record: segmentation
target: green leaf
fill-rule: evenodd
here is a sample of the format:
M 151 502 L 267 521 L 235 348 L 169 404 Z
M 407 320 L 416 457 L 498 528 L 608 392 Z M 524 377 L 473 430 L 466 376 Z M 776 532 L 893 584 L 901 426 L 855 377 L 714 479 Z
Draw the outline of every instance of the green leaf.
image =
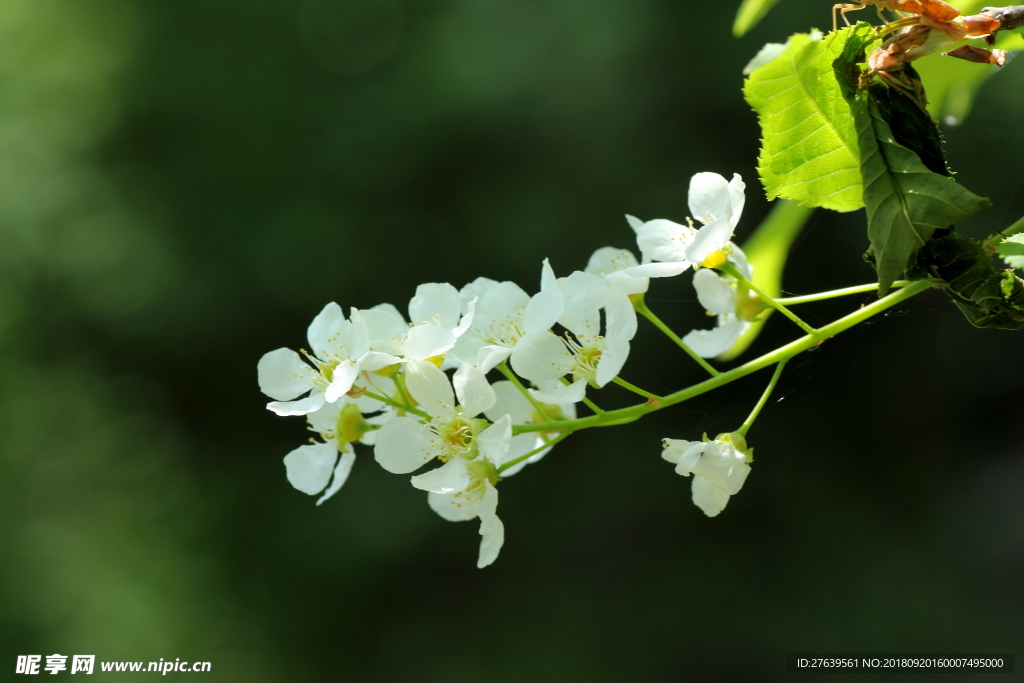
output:
M 935 231 L 947 227 L 989 205 L 989 200 L 975 195 L 952 180 L 929 170 L 915 153 L 897 142 L 871 91 L 857 88 L 864 49 L 868 42 L 867 35 L 857 35 L 848 45 L 842 57 L 836 60 L 836 76 L 855 119 L 861 159 L 861 169 L 864 180 L 863 199 L 866 208 L 871 249 L 880 284 L 879 295 L 884 295 L 895 280 L 900 278 L 913 264 L 917 252 L 932 236 Z
M 1009 266 L 1018 269 L 1024 269 L 1024 234 L 1019 234 L 1008 237 L 996 247 L 997 254 L 1002 257 Z
M 739 37 L 743 35 L 761 20 L 779 0 L 743 0 L 735 18 L 733 28 L 734 36 Z
M 792 200 L 806 207 L 823 207 L 843 212 L 854 210 L 863 206 L 858 141 L 853 116 L 834 75 L 832 63 L 842 52 L 847 39 L 856 31 L 873 36 L 873 30 L 864 23 L 856 27 L 834 32 L 824 39 L 819 32 L 793 35 L 779 56 L 753 70 L 744 85 L 745 98 L 758 114 L 762 132 L 762 145 L 758 170 L 769 199 L 779 197 Z

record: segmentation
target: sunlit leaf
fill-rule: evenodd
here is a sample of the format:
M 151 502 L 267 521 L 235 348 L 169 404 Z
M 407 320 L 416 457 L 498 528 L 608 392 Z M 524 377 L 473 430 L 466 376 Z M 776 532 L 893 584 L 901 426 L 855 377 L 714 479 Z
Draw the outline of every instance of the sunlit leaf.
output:
M 828 208 L 838 211 L 852 211 L 862 206 L 862 191 L 857 136 L 849 105 L 843 97 L 833 71 L 832 62 L 841 54 L 846 41 L 855 29 L 868 34 L 873 30 L 864 23 L 857 28 L 843 29 L 824 38 L 817 32 L 792 36 L 779 56 L 755 69 L 746 80 L 744 90 L 746 99 L 759 115 L 763 141 L 758 170 L 769 199 L 779 197 L 792 200 L 803 206 Z

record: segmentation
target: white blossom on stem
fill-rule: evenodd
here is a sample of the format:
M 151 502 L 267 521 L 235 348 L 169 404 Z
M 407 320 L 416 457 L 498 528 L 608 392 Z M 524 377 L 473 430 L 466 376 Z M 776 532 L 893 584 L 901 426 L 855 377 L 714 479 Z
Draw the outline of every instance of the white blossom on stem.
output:
M 683 342 L 701 357 L 712 358 L 728 351 L 742 334 L 749 328 L 751 323 L 742 315 L 742 308 L 749 298 L 747 288 L 730 276 L 721 274 L 712 269 L 700 269 L 694 275 L 694 286 L 699 300 L 710 315 L 716 316 L 716 326 L 709 330 L 694 330 L 683 336 Z M 753 275 L 753 267 L 748 263 L 744 253 L 733 244 L 728 259 L 747 280 L 751 280 Z
M 307 333 L 310 351 L 303 351 L 310 364 L 305 363 L 297 352 L 283 347 L 264 355 L 258 363 L 258 379 L 261 390 L 275 400 L 266 407 L 279 415 L 304 415 L 317 410 L 326 403 L 333 403 L 350 391 L 361 369 L 374 370 L 399 361 L 391 355 L 370 351 L 368 331 L 354 310 L 352 320 L 346 320 L 340 307 L 333 302 L 326 305 L 309 326 Z M 307 397 L 294 400 L 308 391 Z
M 668 277 L 678 275 L 694 265 L 701 265 L 714 253 L 723 249 L 728 244 L 739 221 L 744 203 L 744 183 L 737 173 L 730 182 L 715 173 L 704 172 L 692 176 L 689 189 L 689 207 L 694 219 L 703 224 L 698 229 L 691 223 L 683 225 L 664 219 L 657 219 L 645 222 L 631 216 L 626 218 L 637 235 L 637 242 L 642 254 L 642 264 L 623 271 L 631 277 Z
M 750 472 L 750 468 L 742 439 L 734 435 L 724 434 L 712 441 L 693 442 L 684 440 L 664 439 L 662 457 L 676 466 L 676 473 L 689 477 L 693 473 L 692 496 L 693 502 L 709 517 L 717 516 L 726 506 L 731 496 L 739 492 Z M 733 442 L 738 442 L 739 448 Z
M 471 363 L 486 373 L 507 359 L 520 339 L 528 333 L 550 329 L 563 313 L 563 297 L 549 263 L 546 258 L 543 263 L 540 292 L 531 297 L 513 282 L 497 282 L 479 279 L 470 284 L 460 293 L 464 301 L 472 293 L 479 297 L 474 313 L 472 325 L 457 341 L 453 353 L 462 361 Z
M 555 405 L 578 402 L 584 398 L 587 385 L 602 387 L 616 377 L 626 361 L 637 326 L 636 313 L 627 295 L 618 287 L 609 285 L 596 275 L 577 271 L 568 277 L 559 279 L 558 284 L 564 296 L 565 308 L 558 322 L 571 333 L 560 337 L 548 330 L 529 333 L 520 340 L 511 356 L 511 365 L 517 374 L 536 383 L 558 380 L 569 373 L 573 379 L 569 384 L 534 393 L 538 400 Z M 605 317 L 603 335 L 601 327 L 601 309 Z

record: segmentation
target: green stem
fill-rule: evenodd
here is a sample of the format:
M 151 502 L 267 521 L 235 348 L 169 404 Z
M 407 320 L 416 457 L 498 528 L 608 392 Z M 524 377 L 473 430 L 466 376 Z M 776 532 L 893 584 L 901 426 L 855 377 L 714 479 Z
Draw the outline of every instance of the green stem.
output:
M 582 400 L 583 403 L 597 415 L 602 415 L 606 413 L 606 411 L 597 406 L 594 402 L 589 399 L 585 397 Z
M 507 367 L 507 362 L 503 362 L 496 367 L 526 398 L 531 404 L 537 412 L 540 417 L 546 417 L 548 414 L 543 407 L 521 382 L 517 376 Z
M 685 344 L 680 338 L 649 309 L 643 300 L 633 302 L 635 310 L 643 316 L 660 330 L 713 377 L 717 376 L 721 373 L 714 368 Z
M 823 292 L 816 294 L 775 299 L 779 304 L 789 305 L 807 303 L 850 295 L 875 291 L 879 288 L 879 283 L 873 283 L 864 285 L 856 286 Z M 908 285 L 911 281 L 905 280 L 894 281 L 891 287 L 903 287 Z
M 539 447 L 534 449 L 526 454 L 508 462 L 499 467 L 497 471 L 499 475 L 514 466 L 528 459 L 534 455 L 544 450 L 552 447 L 572 434 L 573 433 L 568 431 L 563 433 Z
M 736 432 L 741 436 L 745 437 L 749 429 L 767 402 L 779 379 L 785 366 L 787 361 L 784 360 L 779 362 L 773 375 L 767 387 L 756 405 L 746 420 Z
M 640 388 L 616 376 L 612 381 L 616 384 L 630 391 L 646 398 L 660 401 L 660 397 L 654 394 Z
M 769 366 L 785 361 L 874 316 L 930 288 L 930 283 L 919 281 L 892 293 L 775 350 L 721 374 L 662 398 L 658 405 L 645 403 L 582 418 L 538 424 L 513 426 L 513 434 L 537 431 L 575 430 L 631 421 L 657 410 L 666 408 L 705 393 Z
M 404 412 L 410 413 L 426 419 L 430 419 L 429 415 L 423 411 L 416 408 L 412 408 L 408 404 L 404 404 L 386 396 L 365 390 L 364 395 L 368 397 L 396 408 Z
M 993 252 L 995 246 L 1002 242 L 1008 237 L 1024 232 L 1024 217 L 1020 219 L 1000 233 L 989 237 L 985 242 L 991 247 Z
M 806 332 L 809 334 L 815 333 L 815 329 L 806 323 L 758 286 L 748 280 L 738 271 L 733 264 L 727 262 L 718 268 L 740 282 L 745 284 L 764 301 L 784 315 Z

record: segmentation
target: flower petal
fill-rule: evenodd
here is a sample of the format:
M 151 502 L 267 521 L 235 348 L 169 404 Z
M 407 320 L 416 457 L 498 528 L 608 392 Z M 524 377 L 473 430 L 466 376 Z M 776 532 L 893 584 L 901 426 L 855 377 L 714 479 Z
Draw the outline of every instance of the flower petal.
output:
M 428 503 L 431 508 L 444 519 L 448 521 L 466 521 L 476 518 L 480 503 L 479 499 L 471 500 L 460 493 L 443 495 L 431 492 L 428 496 Z
M 258 363 L 258 380 L 261 391 L 268 396 L 278 401 L 288 401 L 310 390 L 313 385 L 313 379 L 317 374 L 310 366 L 303 362 L 299 354 L 289 348 L 280 348 L 263 355 Z
M 637 330 L 637 319 L 636 312 L 628 296 L 619 288 L 611 286 L 608 291 L 607 301 L 605 307 L 605 337 L 609 339 L 621 339 L 630 340 L 634 337 Z
M 267 404 L 267 408 L 278 415 L 283 416 L 294 416 L 305 415 L 321 408 L 325 402 L 325 397 L 323 392 L 314 390 L 308 397 L 290 402 L 272 402 Z
M 374 449 L 374 458 L 387 471 L 397 474 L 404 474 L 413 472 L 435 456 L 432 450 L 433 431 L 408 416 L 398 416 L 386 423 L 378 432 Z
M 696 442 L 665 438 L 663 442 L 662 458 L 673 464 L 678 464 L 682 455 L 694 445 L 702 445 L 702 442 Z
M 350 450 L 344 450 L 334 469 L 333 476 L 330 487 L 325 491 L 323 496 L 317 501 L 316 506 L 320 505 L 334 495 L 345 483 L 350 473 L 356 457 L 354 453 Z
M 728 350 L 750 324 L 739 320 L 730 320 L 710 330 L 693 330 L 683 337 L 683 342 L 702 358 L 712 358 L 721 354 Z
M 556 379 L 571 371 L 574 366 L 574 358 L 561 340 L 550 331 L 530 332 L 520 339 L 511 355 L 511 365 L 518 375 L 532 381 L 538 381 L 548 379 Z
M 463 363 L 452 377 L 452 381 L 458 401 L 462 408 L 462 412 L 468 417 L 475 417 L 493 406 L 497 399 L 494 390 L 488 382 L 483 372 L 468 363 Z
M 451 330 L 439 325 L 427 323 L 416 325 L 409 329 L 402 340 L 396 344 L 397 352 L 409 359 L 423 360 L 444 354 L 454 346 L 456 339 Z
M 728 218 L 723 218 L 706 225 L 699 230 L 693 242 L 686 251 L 686 259 L 695 264 L 700 264 L 713 252 L 724 249 L 731 239 L 733 234 L 733 228 Z
M 693 175 L 689 187 L 688 202 L 691 214 L 694 219 L 706 223 L 711 216 L 715 220 L 724 219 L 728 221 L 733 212 L 729 185 L 724 177 L 716 173 L 704 172 Z
M 477 566 L 481 568 L 488 566 L 497 558 L 504 541 L 504 529 L 503 524 L 497 516 L 496 511 L 498 500 L 498 492 L 489 481 L 485 481 L 485 492 L 479 506 L 478 515 L 481 521 L 479 532 L 482 537 Z
M 486 373 L 493 369 L 511 356 L 513 349 L 501 346 L 489 345 L 479 349 L 477 354 L 476 361 L 477 366 L 482 373 Z
M 462 303 L 460 299 L 458 290 L 448 283 L 426 283 L 418 286 L 414 297 L 410 300 L 409 307 L 410 319 L 414 325 L 427 322 L 439 325 L 449 330 L 455 328 L 459 322 L 462 309 Z
M 413 360 L 406 363 L 406 384 L 409 392 L 427 413 L 439 419 L 445 419 L 453 414 L 454 410 L 455 399 L 451 384 L 445 374 L 430 362 Z
M 731 495 L 738 493 L 750 472 L 751 468 L 745 461 L 745 455 L 730 444 L 718 442 L 708 444 L 699 460 L 692 468 L 693 473 L 708 480 Z
M 502 380 L 494 383 L 491 388 L 495 391 L 496 401 L 492 407 L 484 411 L 486 417 L 494 423 L 504 415 L 509 415 L 512 424 L 520 425 L 532 422 L 534 418 L 534 409 L 531 403 L 511 381 Z
M 737 294 L 733 280 L 721 277 L 714 270 L 706 268 L 696 271 L 693 282 L 699 301 L 705 309 L 717 315 L 726 314 L 735 314 Z
M 335 352 L 337 344 L 335 339 L 341 328 L 342 324 L 346 322 L 341 308 L 337 303 L 331 302 L 326 305 L 311 323 L 307 331 L 307 340 L 310 346 L 310 352 L 323 360 L 327 359 Z
M 419 489 L 439 494 L 450 494 L 462 491 L 469 487 L 471 482 L 467 467 L 467 459 L 460 457 L 454 457 L 440 467 L 411 478 L 412 485 Z
M 585 379 L 581 379 L 569 385 L 553 385 L 542 390 L 529 390 L 532 396 L 540 402 L 555 405 L 571 404 L 581 401 L 585 396 L 587 382 Z
M 692 486 L 692 500 L 707 516 L 712 517 L 717 516 L 726 506 L 730 497 L 728 493 L 702 477 L 695 475 Z
M 511 435 L 511 419 L 509 415 L 504 415 L 496 422 L 481 432 L 477 437 L 477 444 L 480 452 L 483 457 L 498 468 L 506 461 L 506 457 L 509 450 Z
M 622 272 L 622 274 L 634 279 L 668 277 L 672 277 L 680 274 L 690 268 L 692 264 L 688 261 L 684 260 L 678 261 L 649 263 L 632 267 Z
M 325 401 L 333 403 L 346 394 L 352 387 L 354 380 L 359 376 L 359 365 L 352 361 L 343 361 L 333 370 L 331 383 L 327 388 L 325 392 Z
M 327 485 L 338 456 L 337 444 L 333 441 L 300 446 L 289 453 L 284 457 L 288 482 L 295 488 L 309 495 L 313 495 L 323 490 Z
M 640 249 L 645 263 L 650 261 L 677 262 L 686 260 L 685 256 L 686 250 L 693 241 L 696 234 L 696 229 L 665 219 L 655 219 L 645 223 L 642 229 L 638 231 L 637 244 Z
M 616 339 L 608 338 L 605 347 L 598 362 L 594 379 L 597 386 L 602 387 L 615 378 L 619 373 L 627 360 L 630 350 L 630 342 L 625 339 Z
M 731 206 L 731 214 L 730 221 L 734 229 L 739 221 L 745 202 L 745 184 L 740 175 L 735 173 L 729 183 L 729 191 Z

